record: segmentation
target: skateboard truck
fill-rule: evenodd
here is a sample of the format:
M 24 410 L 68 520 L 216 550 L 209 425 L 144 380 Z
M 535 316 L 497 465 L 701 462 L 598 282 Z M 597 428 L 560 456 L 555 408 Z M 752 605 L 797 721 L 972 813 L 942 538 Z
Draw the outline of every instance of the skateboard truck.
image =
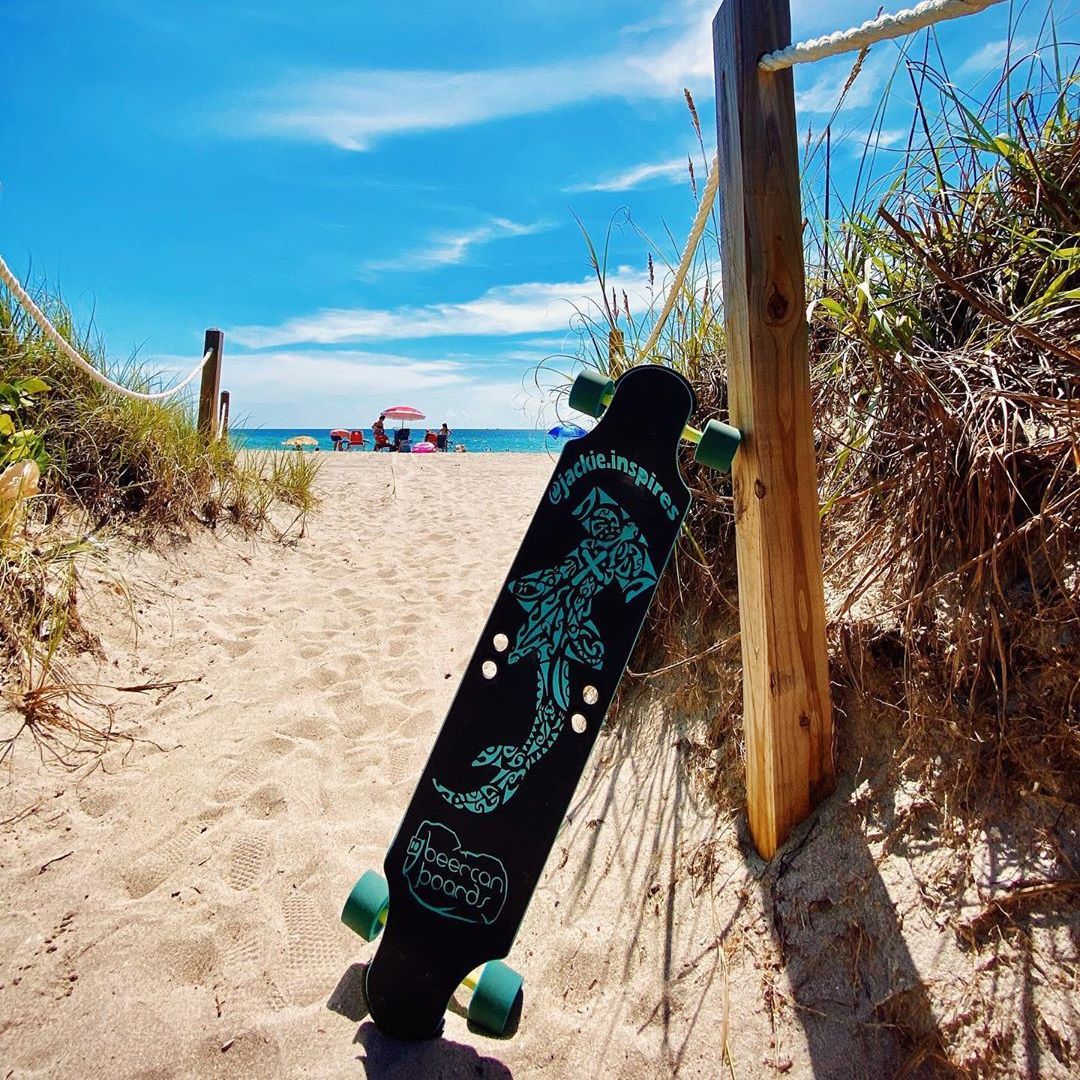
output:
M 695 460 L 708 467 L 720 471 L 728 471 L 741 441 L 741 434 L 735 427 L 710 419 L 702 430 L 686 424 L 681 433 L 681 439 L 695 445 Z M 576 377 L 569 394 L 569 403 L 572 408 L 598 419 L 613 399 L 615 388 L 613 380 L 597 371 L 585 370 Z

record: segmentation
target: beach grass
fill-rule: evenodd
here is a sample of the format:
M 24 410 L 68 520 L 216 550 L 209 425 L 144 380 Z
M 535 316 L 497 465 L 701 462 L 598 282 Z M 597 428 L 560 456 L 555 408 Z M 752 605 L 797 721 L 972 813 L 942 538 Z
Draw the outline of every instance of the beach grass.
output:
M 88 562 L 100 563 L 111 539 L 121 534 L 142 543 L 172 538 L 202 527 L 230 526 L 248 532 L 264 530 L 278 537 L 300 532 L 315 502 L 314 482 L 319 462 L 299 454 L 240 453 L 227 439 L 207 440 L 197 429 L 189 402 L 183 396 L 150 402 L 122 397 L 81 373 L 44 338 L 8 292 L 0 293 L 0 469 L 33 460 L 40 480 L 18 511 L 18 526 L 3 530 L 0 554 L 0 687 L 44 747 L 67 725 L 84 745 L 88 730 L 60 705 L 75 691 L 66 678 L 61 660 L 67 649 L 93 649 L 95 645 L 78 618 L 79 578 Z M 37 301 L 63 336 L 103 371 L 108 364 L 103 344 L 76 330 L 69 310 L 57 297 L 41 294 Z M 133 360 L 111 375 L 136 390 L 162 389 L 161 379 Z
M 927 768 L 946 751 L 948 785 L 976 800 L 994 791 L 1040 790 L 1075 802 L 1080 796 L 1080 652 L 1080 421 L 1076 393 L 1080 356 L 1080 85 L 1074 50 L 1061 48 L 1051 13 L 1034 45 L 1011 42 L 999 75 L 984 82 L 980 97 L 961 94 L 924 35 L 899 57 L 888 92 L 914 102 L 907 142 L 887 152 L 878 148 L 889 95 L 864 141 L 854 198 L 832 190 L 831 155 L 841 151 L 827 129 L 807 135 L 803 167 L 812 378 L 833 673 L 839 685 L 862 689 L 867 668 L 888 675 L 906 741 Z M 672 569 L 661 584 L 633 670 L 650 680 L 671 670 L 683 705 L 711 712 L 713 749 L 729 755 L 727 775 L 738 775 L 740 694 L 730 479 L 698 468 L 687 455 L 683 472 L 696 498 Z M 716 216 L 660 340 L 659 356 L 691 381 L 699 398 L 699 421 L 728 413 Z M 639 313 L 608 284 L 605 244 L 586 247 L 604 299 L 582 315 L 579 362 L 616 375 L 645 339 L 664 293 L 658 279 L 654 305 Z M 649 270 L 671 275 L 679 247 L 674 240 L 650 245 Z M 625 339 L 626 360 L 608 357 L 612 329 Z M 857 83 L 864 57 L 853 64 L 844 93 Z

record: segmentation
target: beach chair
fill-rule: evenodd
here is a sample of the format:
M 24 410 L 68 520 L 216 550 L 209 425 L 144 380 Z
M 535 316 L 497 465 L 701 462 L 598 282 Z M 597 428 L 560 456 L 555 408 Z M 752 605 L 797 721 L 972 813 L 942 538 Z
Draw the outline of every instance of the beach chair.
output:
M 411 433 L 411 429 L 401 428 L 394 432 L 394 441 L 392 449 L 398 452 L 407 452 Z
M 374 443 L 373 450 L 376 452 L 383 449 L 390 449 L 391 447 L 390 440 L 384 432 L 375 432 L 374 437 Z
M 365 443 L 363 431 L 358 429 L 354 429 L 349 432 L 348 443 L 350 448 L 356 448 L 363 447 Z

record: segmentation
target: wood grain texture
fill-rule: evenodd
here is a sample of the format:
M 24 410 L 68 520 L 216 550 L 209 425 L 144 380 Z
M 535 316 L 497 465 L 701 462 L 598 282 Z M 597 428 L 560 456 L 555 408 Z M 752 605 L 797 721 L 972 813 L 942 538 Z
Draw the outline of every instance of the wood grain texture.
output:
M 210 350 L 212 354 L 202 371 L 200 387 L 198 417 L 198 429 L 209 441 L 218 437 L 218 414 L 221 374 L 221 364 L 223 349 L 223 332 L 218 329 L 208 329 L 205 334 L 203 355 Z
M 767 859 L 834 784 L 833 735 L 826 648 L 819 519 L 811 410 L 797 141 L 792 72 L 763 73 L 756 66 L 760 55 L 790 43 L 790 0 L 725 0 L 714 20 L 723 276 L 731 421 L 744 437 L 733 467 L 741 628 L 749 826 L 757 849 Z

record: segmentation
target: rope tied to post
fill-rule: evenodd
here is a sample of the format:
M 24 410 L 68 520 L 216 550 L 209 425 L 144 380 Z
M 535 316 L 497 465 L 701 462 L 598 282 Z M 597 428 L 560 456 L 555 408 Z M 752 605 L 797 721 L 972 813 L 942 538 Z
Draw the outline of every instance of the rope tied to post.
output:
M 197 365 L 180 383 L 164 391 L 150 393 L 133 390 L 114 381 L 93 366 L 63 338 L 25 290 L 0 256 L 0 279 L 8 288 L 27 314 L 31 317 L 45 335 L 63 354 L 72 364 L 102 386 L 131 399 L 146 401 L 156 401 L 169 398 L 180 392 L 198 376 L 214 354 L 212 349 L 207 350 Z
M 790 67 L 865 48 L 877 42 L 907 35 L 941 22 L 977 13 L 1004 0 L 924 0 L 914 7 L 891 14 L 882 15 L 855 28 L 836 32 L 798 44 L 794 44 L 767 54 L 760 59 L 759 66 L 762 70 L 776 72 Z

